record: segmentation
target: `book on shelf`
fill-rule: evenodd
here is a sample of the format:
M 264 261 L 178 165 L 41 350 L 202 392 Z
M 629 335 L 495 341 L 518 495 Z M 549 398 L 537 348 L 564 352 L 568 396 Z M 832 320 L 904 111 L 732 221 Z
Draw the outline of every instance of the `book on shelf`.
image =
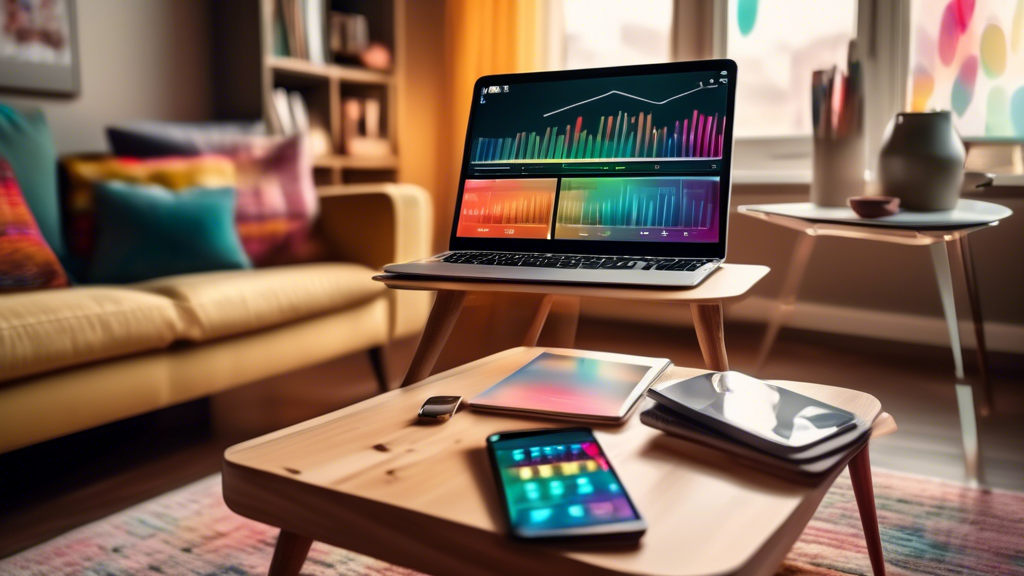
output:
M 325 26 L 324 11 L 324 0 L 299 0 L 304 4 L 305 26 L 308 51 L 307 57 L 311 62 L 321 64 L 326 62 L 326 50 L 324 44 L 324 30 Z
M 279 87 L 272 90 L 271 122 L 270 122 L 274 132 L 285 135 L 290 135 L 295 133 L 295 129 L 288 92 L 283 87 Z
M 369 27 L 368 21 L 365 15 L 356 13 L 334 12 L 330 16 L 329 42 L 330 52 L 339 59 L 349 59 L 356 58 L 370 46 Z
M 328 48 L 326 35 L 328 7 L 325 0 L 275 0 L 273 22 L 273 53 L 278 56 L 298 58 L 321 64 L 327 61 Z
M 307 105 L 301 91 L 288 91 L 282 87 L 273 89 L 269 118 L 269 123 L 273 133 L 287 136 L 296 135 L 302 135 L 306 139 L 309 152 L 313 157 L 322 157 L 331 155 L 334 151 L 330 136 L 324 127 L 311 122 Z
M 306 134 L 310 131 L 310 124 L 308 112 L 305 102 L 301 94 L 297 91 L 293 91 L 288 94 L 289 109 L 292 119 L 292 126 L 295 133 Z

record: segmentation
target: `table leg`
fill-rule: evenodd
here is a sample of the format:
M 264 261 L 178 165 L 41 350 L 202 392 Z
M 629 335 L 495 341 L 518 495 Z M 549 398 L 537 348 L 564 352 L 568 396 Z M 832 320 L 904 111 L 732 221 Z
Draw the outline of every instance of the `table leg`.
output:
M 983 470 L 981 464 L 981 454 L 972 388 L 969 383 L 965 382 L 962 354 L 950 267 L 945 241 L 929 245 L 948 330 L 954 362 L 956 381 L 955 388 L 960 420 L 965 462 L 965 472 L 966 482 L 970 485 L 977 485 L 983 481 Z
M 379 346 L 368 350 L 368 356 L 381 393 L 387 392 L 389 388 L 389 381 L 387 371 L 387 355 L 385 346 Z
M 538 306 L 536 313 L 526 334 L 523 341 L 523 346 L 535 346 L 542 330 L 548 317 L 554 298 L 554 294 L 546 294 L 543 298 Z
M 782 288 L 778 305 L 772 313 L 754 366 L 753 373 L 758 373 L 764 365 L 777 337 L 782 325 L 793 309 L 802 280 L 805 271 L 816 240 L 816 236 L 808 233 L 801 233 L 797 240 Z
M 561 348 L 574 348 L 581 306 L 581 297 L 560 295 L 553 298 L 552 305 L 545 324 L 544 337 L 540 342 L 543 346 Z
M 282 529 L 279 535 L 269 570 L 268 576 L 297 576 L 304 563 L 313 540 Z
M 717 371 L 728 371 L 729 367 L 724 338 L 724 324 L 723 311 L 721 302 L 707 304 L 703 303 L 694 303 L 690 305 L 695 329 L 706 367 L 710 370 Z
M 870 561 L 874 576 L 885 576 L 885 567 L 877 517 L 869 455 L 869 447 L 867 443 L 848 464 L 852 486 L 860 515 Z
M 969 298 L 968 302 L 971 312 L 976 341 L 979 374 L 982 387 L 982 400 L 979 412 L 983 416 L 988 416 L 992 408 L 992 390 L 988 372 L 988 361 L 984 330 L 984 325 L 975 271 L 967 235 L 963 235 L 953 242 L 962 268 Z
M 403 387 L 427 378 L 430 374 L 457 320 L 466 297 L 466 291 L 445 291 L 438 292 L 432 307 L 424 330 L 410 366 L 401 385 Z

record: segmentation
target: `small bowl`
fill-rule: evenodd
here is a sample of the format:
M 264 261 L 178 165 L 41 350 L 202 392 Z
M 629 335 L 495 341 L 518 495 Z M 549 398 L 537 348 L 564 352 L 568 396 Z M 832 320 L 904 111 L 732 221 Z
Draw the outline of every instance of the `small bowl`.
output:
M 859 216 L 863 218 L 876 218 L 893 215 L 899 212 L 900 199 L 898 197 L 884 196 L 862 196 L 848 199 L 848 204 L 853 211 Z

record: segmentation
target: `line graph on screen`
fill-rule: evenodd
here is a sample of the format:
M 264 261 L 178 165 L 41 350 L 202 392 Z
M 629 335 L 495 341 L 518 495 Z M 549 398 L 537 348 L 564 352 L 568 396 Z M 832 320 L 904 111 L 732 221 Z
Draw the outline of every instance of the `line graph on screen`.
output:
M 664 98 L 652 98 L 616 89 L 558 107 L 535 118 L 515 118 L 515 122 L 532 123 L 536 130 L 516 130 L 514 126 L 501 136 L 481 135 L 473 140 L 470 158 L 473 164 L 539 162 L 633 161 L 639 159 L 657 159 L 674 160 L 696 158 L 721 158 L 728 119 L 720 107 L 709 106 L 707 98 L 701 98 L 687 106 L 688 96 L 709 92 L 723 86 L 699 81 L 695 87 Z M 700 110 L 699 106 L 718 110 Z

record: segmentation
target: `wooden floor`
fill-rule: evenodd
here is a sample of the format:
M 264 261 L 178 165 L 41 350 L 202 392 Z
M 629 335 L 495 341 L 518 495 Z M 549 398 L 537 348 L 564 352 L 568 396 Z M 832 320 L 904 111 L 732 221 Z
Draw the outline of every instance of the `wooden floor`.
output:
M 377 387 L 367 355 L 357 355 L 303 372 L 233 390 L 209 399 L 123 422 L 0 457 L 0 558 L 219 470 L 222 451 L 234 443 L 333 410 L 374 395 Z M 761 377 L 810 381 L 858 389 L 872 393 L 896 419 L 901 431 L 872 444 L 873 466 L 959 481 L 963 473 L 950 353 L 947 349 L 788 330 L 784 330 Z M 1024 357 L 997 354 L 992 358 L 996 414 L 980 422 L 985 468 L 991 486 L 1024 491 Z M 701 366 L 702 362 L 693 330 L 582 320 L 578 331 L 577 348 L 669 357 L 678 365 Z M 732 369 L 750 368 L 763 327 L 748 325 L 728 325 L 727 340 Z M 388 357 L 391 380 L 400 380 L 415 348 L 414 340 L 394 344 Z

